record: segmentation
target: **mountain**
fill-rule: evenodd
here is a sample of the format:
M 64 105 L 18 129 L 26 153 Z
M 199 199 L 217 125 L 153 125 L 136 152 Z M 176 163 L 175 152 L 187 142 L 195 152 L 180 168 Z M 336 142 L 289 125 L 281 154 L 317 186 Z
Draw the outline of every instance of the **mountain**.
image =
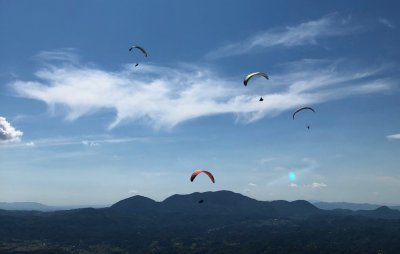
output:
M 379 253 L 380 249 L 387 253 L 396 253 L 400 244 L 400 236 L 397 232 L 400 227 L 400 212 L 386 207 L 380 207 L 374 210 L 365 210 L 355 211 L 343 209 L 323 210 L 304 200 L 290 202 L 282 200 L 274 201 L 259 201 L 231 191 L 218 191 L 180 195 L 173 195 L 160 202 L 138 195 L 119 201 L 109 207 L 96 209 L 92 208 L 85 208 L 61 211 L 44 212 L 36 211 L 14 211 L 0 210 L 0 253 L 295 253 L 342 253 L 351 252 L 355 242 L 369 242 L 368 246 L 360 245 L 363 252 L 356 253 Z
M 339 202 L 326 202 L 316 201 L 311 203 L 313 204 L 313 205 L 321 209 L 327 210 L 342 209 L 346 209 L 355 211 L 360 210 L 374 210 L 382 206 L 382 205 L 371 204 L 365 203 L 359 203 Z M 389 206 L 389 208 L 393 209 L 400 210 L 400 206 Z
M 157 202 L 149 198 L 137 195 L 120 201 L 114 204 L 109 208 L 113 210 L 128 213 L 135 212 L 133 213 L 138 213 L 153 212 L 157 210 Z
M 42 203 L 30 202 L 14 202 L 10 203 L 4 202 L 0 202 L 0 209 L 7 210 L 25 210 L 48 211 L 53 211 L 55 210 L 54 207 L 41 204 Z
M 79 205 L 73 206 L 51 206 L 35 202 L 9 202 L 11 203 L 5 202 L 0 202 L 0 209 L 6 210 L 19 211 L 42 211 L 44 212 L 49 211 L 53 211 L 66 210 L 83 208 L 88 206 Z M 98 205 L 94 205 L 96 206 L 89 206 L 95 208 L 101 208 L 106 206 Z
M 328 211 L 332 214 L 338 215 L 357 216 L 361 216 L 369 218 L 381 219 L 390 220 L 400 220 L 400 211 L 398 210 L 392 209 L 386 206 L 383 206 L 373 210 L 359 210 L 355 211 L 346 209 L 336 209 Z

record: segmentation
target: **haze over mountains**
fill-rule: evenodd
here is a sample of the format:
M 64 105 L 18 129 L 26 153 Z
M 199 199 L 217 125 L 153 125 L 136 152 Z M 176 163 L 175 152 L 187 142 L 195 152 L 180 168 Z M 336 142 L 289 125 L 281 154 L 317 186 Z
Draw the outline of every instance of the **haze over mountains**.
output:
M 36 202 L 0 202 L 0 209 L 6 210 L 23 211 L 44 211 L 42 212 L 53 211 L 66 210 L 84 208 L 90 207 L 93 208 L 99 208 L 106 207 L 106 205 L 89 205 L 87 206 L 83 205 L 57 206 L 51 206 Z
M 311 203 L 313 204 L 313 205 L 321 209 L 329 210 L 340 209 L 346 209 L 355 211 L 360 210 L 374 210 L 384 205 L 373 204 L 365 203 L 361 203 L 341 202 L 328 202 L 316 201 Z M 392 209 L 400 210 L 400 206 L 396 205 L 397 206 L 387 206 Z

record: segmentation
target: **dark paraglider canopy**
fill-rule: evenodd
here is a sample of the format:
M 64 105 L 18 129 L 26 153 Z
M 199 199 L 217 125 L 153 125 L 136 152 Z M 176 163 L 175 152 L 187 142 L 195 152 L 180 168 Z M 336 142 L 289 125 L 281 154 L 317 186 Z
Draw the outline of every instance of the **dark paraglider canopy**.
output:
M 148 55 L 146 51 L 143 47 L 135 45 L 133 47 L 132 45 L 129 49 L 129 51 L 132 51 L 133 49 L 137 49 L 141 51 L 144 55 L 146 58 Z M 135 66 L 136 67 L 140 64 L 138 63 L 136 63 Z
M 190 179 L 193 183 L 194 180 L 198 174 L 203 173 L 207 174 L 209 178 L 210 178 L 213 183 L 215 183 L 215 181 L 214 177 L 210 172 L 205 170 L 199 169 L 200 170 L 195 170 L 192 174 Z
M 134 45 L 130 47 L 129 50 L 130 51 L 134 50 L 132 49 L 137 49 L 141 51 L 145 56 L 146 58 L 148 55 L 146 51 L 143 47 L 135 45 Z
M 309 107 L 302 107 L 298 109 L 293 113 L 292 119 L 293 117 L 293 121 L 295 119 L 295 115 L 299 112 L 308 109 L 306 110 L 310 110 L 314 112 L 315 114 L 315 110 L 313 108 Z

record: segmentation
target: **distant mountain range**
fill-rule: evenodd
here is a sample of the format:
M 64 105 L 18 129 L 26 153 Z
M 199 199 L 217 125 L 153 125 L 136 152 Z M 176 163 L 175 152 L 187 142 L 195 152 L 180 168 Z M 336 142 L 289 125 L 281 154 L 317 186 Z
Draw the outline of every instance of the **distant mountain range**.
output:
M 364 242 L 372 238 L 376 239 L 356 250 L 365 251 L 360 253 L 379 253 L 378 250 L 387 250 L 383 253 L 396 253 L 400 237 L 397 233 L 400 226 L 400 211 L 383 206 L 373 210 L 364 210 L 354 211 L 346 209 L 323 210 L 304 200 L 289 201 L 259 201 L 231 191 L 218 191 L 180 195 L 173 195 L 160 202 L 138 195 L 120 201 L 107 208 L 86 208 L 58 211 L 20 211 L 0 210 L 0 253 L 247 253 L 295 253 L 327 253 L 333 248 L 334 253 L 347 253 L 355 241 Z M 30 207 L 47 208 L 35 203 L 28 203 Z
M 359 203 L 339 202 L 327 202 L 315 201 L 310 203 L 314 204 L 313 205 L 321 209 L 327 210 L 342 209 L 346 209 L 355 211 L 360 210 L 374 210 L 382 206 L 382 205 L 371 204 L 365 203 Z M 387 206 L 392 209 L 400 210 L 400 206 Z
M 88 207 L 97 208 L 101 208 L 106 207 L 101 205 L 91 206 L 82 206 L 84 205 L 78 206 L 80 205 L 72 206 L 50 206 L 43 204 L 35 202 L 0 202 L 0 209 L 6 210 L 23 211 L 41 211 L 45 212 L 52 211 L 67 210 L 83 208 Z
M 27 211 L 40 211 L 44 212 L 53 211 L 58 211 L 75 209 L 86 208 L 104 208 L 108 206 L 104 205 L 96 205 L 86 206 L 82 205 L 68 206 L 51 206 L 35 202 L 0 202 L 0 209 L 4 210 Z M 384 205 L 364 203 L 336 202 L 310 201 L 311 204 L 320 209 L 327 210 L 343 209 L 355 211 L 360 210 L 374 210 Z M 400 210 L 400 205 L 398 206 L 387 206 L 391 209 Z M 155 201 L 149 199 L 154 203 Z M 165 199 L 169 201 L 169 198 Z M 134 198 L 139 196 L 135 196 Z
M 72 209 L 75 207 L 68 207 L 64 210 L 60 207 L 47 206 L 39 203 L 30 202 L 8 203 L 0 203 L 0 206 L 6 209 L 0 210 L 0 214 L 11 214 L 26 215 L 33 214 L 37 215 L 44 214 L 49 218 L 56 215 L 58 216 L 62 214 L 66 216 L 83 213 L 90 211 L 95 214 L 116 214 L 148 216 L 151 215 L 161 216 L 171 214 L 178 214 L 194 216 L 225 216 L 246 217 L 303 219 L 315 215 L 360 215 L 369 217 L 384 218 L 390 213 L 389 219 L 400 217 L 400 211 L 384 206 L 377 206 L 368 204 L 334 203 L 317 202 L 313 204 L 304 200 L 299 200 L 290 202 L 282 200 L 272 201 L 259 201 L 240 194 L 229 191 L 218 191 L 214 192 L 195 193 L 184 195 L 172 195 L 161 202 L 157 202 L 149 198 L 138 195 L 122 200 L 109 207 L 103 208 L 84 208 Z

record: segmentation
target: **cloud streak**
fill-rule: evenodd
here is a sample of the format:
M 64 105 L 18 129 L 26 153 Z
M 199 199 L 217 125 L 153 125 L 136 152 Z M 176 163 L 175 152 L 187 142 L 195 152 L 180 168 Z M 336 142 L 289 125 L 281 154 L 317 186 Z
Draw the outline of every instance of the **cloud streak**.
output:
M 395 27 L 393 23 L 387 19 L 385 18 L 379 18 L 378 21 L 385 26 L 391 29 L 394 29 Z
M 387 139 L 392 140 L 400 140 L 400 133 L 398 134 L 394 134 L 386 136 Z
M 264 102 L 258 102 L 259 94 L 253 94 L 256 90 L 243 87 L 240 77 L 234 79 L 224 77 L 220 74 L 205 68 L 197 66 L 189 66 L 169 67 L 154 65 L 143 65 L 139 68 L 135 68 L 131 65 L 126 66 L 119 71 L 111 72 L 82 64 L 69 62 L 63 63 L 49 63 L 36 72 L 37 79 L 29 81 L 17 80 L 10 84 L 17 96 L 38 100 L 44 102 L 49 106 L 50 112 L 61 113 L 68 121 L 73 121 L 81 117 L 93 114 L 102 110 L 113 110 L 117 113 L 115 119 L 110 123 L 109 128 L 114 128 L 123 121 L 144 122 L 156 129 L 164 128 L 168 129 L 188 120 L 207 116 L 225 114 L 235 114 L 238 122 L 245 123 L 253 122 L 265 117 L 271 117 L 288 110 L 304 105 L 311 105 L 343 98 L 357 94 L 376 93 L 390 89 L 392 84 L 391 80 L 376 77 L 383 69 L 379 67 L 371 67 L 366 69 L 338 68 L 337 60 L 302 60 L 282 67 L 281 74 L 275 74 L 269 82 L 272 90 L 263 94 Z
M 229 44 L 206 54 L 206 58 L 213 59 L 237 55 L 242 55 L 258 48 L 267 48 L 279 46 L 288 48 L 307 45 L 316 45 L 320 39 L 336 36 L 342 36 L 359 29 L 356 27 L 349 24 L 351 19 L 350 17 L 344 18 L 337 14 L 329 14 L 317 20 L 307 21 L 294 26 L 287 26 L 283 28 L 276 28 L 265 31 L 251 37 L 244 41 Z
M 314 188 L 312 189 L 326 188 L 327 186 L 327 184 L 323 183 L 314 182 L 311 184 L 305 185 L 305 187 Z
M 23 136 L 23 132 L 15 129 L 4 117 L 0 117 L 0 143 L 16 142 L 20 141 L 21 137 Z
M 135 142 L 146 142 L 150 140 L 150 138 L 144 137 L 114 137 L 106 135 L 99 135 L 95 136 L 73 137 L 62 137 L 39 139 L 33 140 L 29 142 L 19 143 L 8 143 L 2 147 L 17 148 L 27 148 L 25 147 L 34 148 L 60 147 L 65 146 L 74 146 L 97 147 L 102 145 L 111 144 L 119 144 Z

